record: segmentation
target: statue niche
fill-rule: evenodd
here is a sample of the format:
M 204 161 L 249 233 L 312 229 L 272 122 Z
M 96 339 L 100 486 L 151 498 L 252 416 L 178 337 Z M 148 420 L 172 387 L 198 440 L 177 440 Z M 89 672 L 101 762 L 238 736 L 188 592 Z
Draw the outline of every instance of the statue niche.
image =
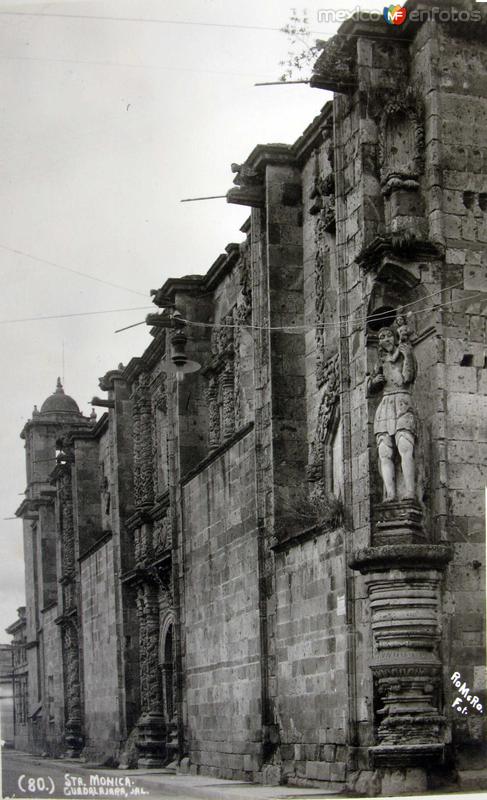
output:
M 420 102 L 410 87 L 404 95 L 386 99 L 382 97 L 377 99 L 380 110 L 378 149 L 382 193 L 387 197 L 396 189 L 415 190 L 419 188 L 418 180 L 424 166 L 424 125 L 423 121 L 424 111 Z
M 378 361 L 368 383 L 368 395 L 383 394 L 375 414 L 374 431 L 378 451 L 380 472 L 383 484 L 385 503 L 397 500 L 397 491 L 398 477 L 396 473 L 396 464 L 399 459 L 404 485 L 404 496 L 398 499 L 414 500 L 416 495 L 415 488 L 415 455 L 414 451 L 417 432 L 417 420 L 411 395 L 411 388 L 417 375 L 417 364 L 409 338 L 409 330 L 404 316 L 397 316 L 394 327 L 383 327 L 379 331 Z

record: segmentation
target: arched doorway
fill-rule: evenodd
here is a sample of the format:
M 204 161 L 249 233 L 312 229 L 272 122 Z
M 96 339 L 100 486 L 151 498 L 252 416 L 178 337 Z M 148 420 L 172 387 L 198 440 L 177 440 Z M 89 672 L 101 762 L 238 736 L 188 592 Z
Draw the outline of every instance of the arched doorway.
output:
M 164 709 L 167 723 L 170 723 L 174 716 L 176 708 L 174 687 L 175 681 L 174 658 L 174 643 L 173 638 L 174 626 L 172 622 L 167 626 L 163 643 L 163 661 L 161 667 L 163 687 Z
M 178 734 L 177 711 L 176 679 L 174 623 L 172 614 L 162 622 L 160 637 L 160 659 L 161 681 L 163 704 L 163 711 L 166 724 L 167 735 L 166 744 L 169 763 L 177 762 L 179 749 Z

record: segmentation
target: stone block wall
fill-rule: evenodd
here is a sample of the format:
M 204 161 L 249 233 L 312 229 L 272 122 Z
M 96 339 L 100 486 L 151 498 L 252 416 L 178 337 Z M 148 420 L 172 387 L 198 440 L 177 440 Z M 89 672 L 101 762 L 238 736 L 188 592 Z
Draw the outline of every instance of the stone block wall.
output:
M 347 693 L 347 647 L 345 605 L 345 568 L 343 542 L 344 530 L 338 530 L 320 535 L 276 554 L 276 648 L 278 691 L 278 713 L 281 741 L 280 750 L 285 774 L 291 782 L 301 779 L 344 782 L 346 774 L 348 716 Z
M 81 562 L 80 569 L 81 600 L 83 671 L 84 693 L 84 719 L 85 753 L 94 754 L 100 759 L 113 757 L 118 751 L 120 740 L 119 677 L 117 654 L 116 624 L 112 542 L 109 540 Z
M 50 756 L 58 756 L 64 751 L 64 736 L 63 738 L 65 716 L 64 695 L 64 684 L 61 639 L 61 629 L 55 622 L 57 615 L 57 605 L 42 613 L 42 645 L 44 658 L 43 695 L 43 701 L 42 715 L 45 734 L 46 748 Z
M 453 705 L 457 695 L 450 676 L 457 671 L 485 706 L 487 698 L 485 659 L 485 492 L 487 469 L 487 249 L 487 153 L 485 132 L 487 121 L 487 44 L 476 39 L 474 50 L 470 36 L 462 36 L 462 27 L 440 26 L 435 46 L 439 57 L 439 71 L 435 96 L 437 113 L 443 184 L 442 202 L 447 283 L 456 286 L 445 296 L 454 301 L 444 314 L 444 335 L 439 386 L 442 391 L 441 413 L 444 417 L 444 438 L 439 456 L 442 482 L 448 486 L 444 507 L 445 538 L 453 544 L 455 554 L 447 575 L 444 622 L 445 642 L 445 707 L 452 724 L 454 749 L 459 770 L 474 770 L 486 765 L 486 719 L 474 710 L 463 716 Z
M 204 774 L 241 778 L 258 774 L 260 767 L 261 733 L 261 664 L 259 618 L 258 567 L 254 474 L 253 434 L 249 433 L 184 485 L 182 501 L 184 522 L 185 603 L 185 653 L 184 664 L 187 704 L 187 736 L 192 764 Z

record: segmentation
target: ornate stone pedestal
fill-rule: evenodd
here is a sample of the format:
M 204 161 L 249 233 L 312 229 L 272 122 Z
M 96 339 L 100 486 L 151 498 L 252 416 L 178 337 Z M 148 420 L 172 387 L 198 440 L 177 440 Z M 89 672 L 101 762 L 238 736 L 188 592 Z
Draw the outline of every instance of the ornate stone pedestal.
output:
M 137 724 L 138 736 L 137 743 L 137 747 L 139 755 L 138 762 L 138 767 L 159 767 L 164 765 L 167 760 L 166 737 L 166 727 L 163 715 L 154 711 L 150 711 L 143 714 L 140 718 Z
M 177 723 L 177 718 L 175 715 L 168 726 L 167 741 L 166 747 L 167 753 L 167 757 L 169 762 L 168 767 L 173 767 L 177 766 L 179 759 L 179 747 Z
M 422 513 L 420 505 L 414 500 L 398 500 L 381 503 L 376 505 L 374 511 L 375 526 L 373 532 L 373 545 L 378 546 L 396 544 L 414 544 L 425 543 L 426 539 L 422 523 Z
M 366 548 L 356 553 L 349 565 L 365 575 L 370 606 L 374 651 L 370 665 L 374 682 L 374 709 L 377 728 L 377 745 L 369 749 L 371 768 L 385 767 L 389 769 L 420 768 L 443 759 L 445 737 L 444 732 L 445 720 L 440 712 L 441 682 L 441 665 L 438 655 L 440 599 L 440 583 L 443 571 L 452 555 L 449 547 L 442 545 L 412 544 L 394 544 Z M 391 531 L 415 522 L 409 511 L 408 515 L 394 521 L 392 516 L 385 521 Z

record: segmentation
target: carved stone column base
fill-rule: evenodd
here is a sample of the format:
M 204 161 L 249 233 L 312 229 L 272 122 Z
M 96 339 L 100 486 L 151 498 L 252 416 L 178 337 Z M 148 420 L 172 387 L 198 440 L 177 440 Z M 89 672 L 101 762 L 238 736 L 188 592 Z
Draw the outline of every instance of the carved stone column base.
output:
M 83 748 L 84 741 L 81 729 L 81 723 L 75 722 L 68 722 L 66 726 L 64 738 L 66 745 L 66 757 L 71 758 L 75 758 L 79 757 Z
M 419 544 L 427 542 L 422 523 L 422 511 L 420 506 L 415 500 L 400 500 L 377 504 L 374 510 L 374 515 L 376 522 L 373 533 L 372 542 L 374 546 L 401 544 Z
M 137 765 L 139 767 L 159 767 L 164 765 L 167 761 L 166 738 L 166 727 L 163 715 L 153 710 L 142 715 L 137 724 L 138 735 L 137 742 L 137 748 L 139 755 Z
M 179 746 L 177 722 L 177 717 L 175 716 L 169 724 L 168 729 L 166 749 L 169 762 L 169 766 L 177 766 L 179 759 Z
M 389 770 L 401 782 L 400 772 L 406 769 L 420 772 L 434 762 L 441 763 L 444 757 L 446 719 L 441 715 L 442 677 L 441 662 L 438 655 L 440 639 L 439 621 L 441 610 L 441 576 L 453 553 L 448 545 L 409 544 L 397 543 L 366 548 L 355 553 L 350 565 L 364 574 L 368 593 L 373 639 L 374 657 L 370 664 L 374 688 L 374 705 L 377 745 L 368 751 L 372 766 Z
M 428 744 L 406 744 L 394 746 L 389 746 L 381 745 L 369 748 L 369 758 L 371 768 L 387 767 L 400 769 L 408 767 L 417 767 L 420 765 L 428 766 L 434 764 L 436 765 L 442 763 L 444 759 L 444 745 L 441 743 L 432 743 Z

